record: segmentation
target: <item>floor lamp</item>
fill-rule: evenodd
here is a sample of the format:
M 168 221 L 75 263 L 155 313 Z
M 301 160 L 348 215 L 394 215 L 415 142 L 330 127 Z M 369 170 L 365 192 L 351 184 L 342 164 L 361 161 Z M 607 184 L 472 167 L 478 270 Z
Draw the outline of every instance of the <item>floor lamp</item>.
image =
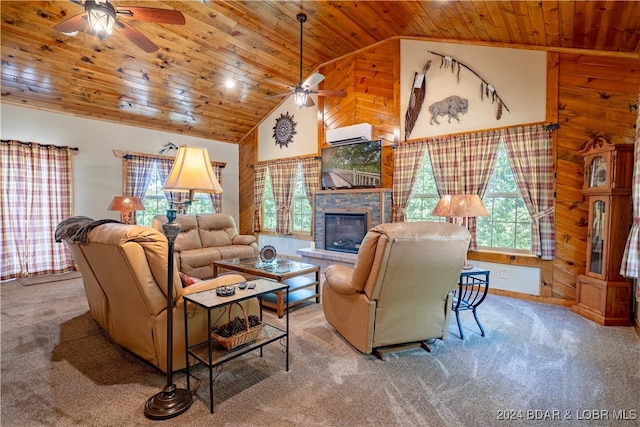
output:
M 462 218 L 464 227 L 468 229 L 468 218 L 483 216 L 489 216 L 489 213 L 478 195 L 474 194 L 463 194 L 461 195 L 443 195 L 432 212 L 432 216 L 437 216 L 451 218 Z M 467 259 L 465 254 L 465 261 L 463 269 L 467 270 L 472 268 L 473 266 L 467 263 Z
M 167 365 L 166 370 L 167 380 L 163 390 L 147 400 L 144 410 L 145 416 L 151 419 L 158 420 L 170 419 L 183 413 L 190 407 L 193 401 L 193 395 L 189 390 L 177 388 L 173 381 L 173 314 L 174 299 L 173 294 L 174 278 L 174 247 L 175 239 L 180 231 L 180 225 L 176 220 L 178 211 L 173 207 L 167 210 L 167 221 L 163 226 L 163 231 L 168 241 L 167 315 Z M 187 146 L 180 146 L 174 164 L 162 190 L 170 191 L 189 192 L 189 199 L 181 204 L 189 205 L 193 200 L 193 191 L 213 193 L 219 193 L 223 191 L 212 169 L 207 150 L 201 147 Z

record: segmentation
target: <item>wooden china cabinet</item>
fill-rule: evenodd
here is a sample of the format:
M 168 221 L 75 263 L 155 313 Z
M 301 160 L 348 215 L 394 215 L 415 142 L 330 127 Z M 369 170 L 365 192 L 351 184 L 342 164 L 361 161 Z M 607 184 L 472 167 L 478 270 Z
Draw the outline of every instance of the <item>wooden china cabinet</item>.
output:
M 573 311 L 602 325 L 622 326 L 630 324 L 631 282 L 619 274 L 625 246 L 632 221 L 631 194 L 633 159 L 633 144 L 614 144 L 603 135 L 599 135 L 587 142 L 581 151 L 584 161 L 584 183 L 582 192 L 588 207 L 588 224 L 585 274 L 577 276 L 576 304 L 572 307 Z

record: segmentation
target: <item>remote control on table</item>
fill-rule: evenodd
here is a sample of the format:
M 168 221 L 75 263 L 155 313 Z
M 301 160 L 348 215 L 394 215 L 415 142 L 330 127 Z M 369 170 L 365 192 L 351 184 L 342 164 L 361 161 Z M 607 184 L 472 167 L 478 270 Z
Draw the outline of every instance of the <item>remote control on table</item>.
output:
M 247 283 L 245 282 L 243 282 L 239 284 L 238 286 L 239 290 L 240 288 L 241 290 L 246 288 L 247 287 Z

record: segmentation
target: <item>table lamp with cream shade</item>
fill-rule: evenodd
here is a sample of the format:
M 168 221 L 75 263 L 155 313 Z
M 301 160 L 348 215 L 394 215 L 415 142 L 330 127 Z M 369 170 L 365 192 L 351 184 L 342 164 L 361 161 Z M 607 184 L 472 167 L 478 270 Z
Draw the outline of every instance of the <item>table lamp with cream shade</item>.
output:
M 443 195 L 432 212 L 432 216 L 437 216 L 451 218 L 462 218 L 464 227 L 468 229 L 468 218 L 486 216 L 490 215 L 479 196 L 475 194 L 463 194 L 459 195 Z M 468 264 L 465 256 L 465 263 L 462 269 L 471 269 L 472 265 Z
M 139 197 L 133 196 L 114 196 L 107 210 L 120 211 L 122 215 L 122 219 L 125 224 L 132 224 L 132 212 L 140 210 L 145 210 L 144 204 Z
M 171 208 L 167 210 L 167 221 L 162 227 L 169 244 L 168 250 L 167 311 L 167 380 L 163 390 L 147 400 L 144 410 L 145 416 L 151 419 L 159 420 L 172 418 L 185 412 L 191 405 L 193 401 L 193 394 L 190 390 L 177 388 L 173 382 L 173 292 L 174 246 L 175 240 L 180 231 L 180 224 L 176 221 L 177 211 L 173 203 Z M 193 200 L 193 192 L 221 193 L 223 190 L 214 174 L 207 150 L 201 147 L 189 146 L 180 146 L 172 168 L 162 190 L 189 192 L 189 197 L 187 201 L 178 203 L 182 205 L 189 205 Z

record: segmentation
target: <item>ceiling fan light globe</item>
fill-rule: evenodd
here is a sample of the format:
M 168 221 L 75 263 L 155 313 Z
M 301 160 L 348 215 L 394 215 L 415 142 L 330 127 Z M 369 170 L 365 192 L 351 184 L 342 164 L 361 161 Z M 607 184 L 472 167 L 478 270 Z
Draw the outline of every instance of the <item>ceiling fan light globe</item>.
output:
M 294 99 L 295 103 L 299 108 L 303 108 L 306 105 L 307 101 L 307 95 L 304 91 L 301 91 L 294 93 Z
M 95 2 L 86 1 L 85 5 L 86 15 L 92 32 L 101 40 L 103 40 L 111 35 L 116 21 L 116 12 L 112 5 L 107 2 L 102 5 Z

